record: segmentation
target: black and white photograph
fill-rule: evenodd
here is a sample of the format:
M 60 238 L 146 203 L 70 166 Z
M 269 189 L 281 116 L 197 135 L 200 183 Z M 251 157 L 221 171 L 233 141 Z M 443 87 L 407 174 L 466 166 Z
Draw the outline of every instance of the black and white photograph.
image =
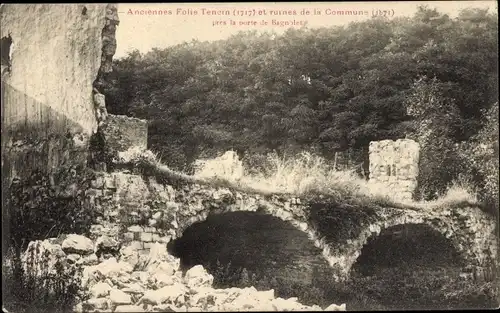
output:
M 499 160 L 498 1 L 350 1 L 342 2 L 124 3 L 0 3 L 1 83 L 2 255 L 2 311 L 8 313 L 309 311 L 359 311 L 496 309 L 500 308 L 499 215 Z

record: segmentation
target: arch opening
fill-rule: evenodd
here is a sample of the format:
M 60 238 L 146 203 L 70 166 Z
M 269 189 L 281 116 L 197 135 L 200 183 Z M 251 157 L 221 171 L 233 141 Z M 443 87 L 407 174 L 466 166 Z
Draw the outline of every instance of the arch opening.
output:
M 317 248 L 305 232 L 299 230 L 289 223 L 263 212 L 228 212 L 214 215 L 209 215 L 205 221 L 196 223 L 185 229 L 181 237 L 169 243 L 168 248 L 170 253 L 180 258 L 183 272 L 198 264 L 203 265 L 209 273 L 214 275 L 214 288 L 247 287 L 253 286 L 258 290 L 264 290 L 275 289 L 275 296 L 287 298 L 292 297 L 298 297 L 300 302 L 309 305 L 315 304 L 326 307 L 332 303 L 332 299 L 327 299 L 325 291 L 318 282 L 318 278 L 325 275 L 333 275 L 332 270 L 322 255 L 321 249 Z
M 390 227 L 381 231 L 378 236 L 372 236 L 362 248 L 361 253 L 351 269 L 349 287 L 353 293 L 357 293 L 362 296 L 364 304 L 368 303 L 373 307 L 379 307 L 385 309 L 439 309 L 484 308 L 486 303 L 495 307 L 495 297 L 479 283 L 471 281 L 464 275 L 468 264 L 464 255 L 456 249 L 456 245 L 438 231 L 425 224 L 405 224 Z
M 437 231 L 425 224 L 405 224 L 390 227 L 381 231 L 378 236 L 372 236 L 363 247 L 360 255 L 351 269 L 353 275 L 371 276 L 393 268 L 406 269 L 454 267 L 461 267 L 465 266 L 465 262 L 460 252 L 456 250 L 452 242 Z

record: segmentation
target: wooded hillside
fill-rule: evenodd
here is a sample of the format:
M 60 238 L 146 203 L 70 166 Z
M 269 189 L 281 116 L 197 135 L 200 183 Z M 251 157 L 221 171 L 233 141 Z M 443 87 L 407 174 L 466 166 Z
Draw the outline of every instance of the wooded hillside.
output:
M 425 165 L 420 184 L 430 198 L 465 171 L 465 163 L 472 163 L 472 151 L 480 142 L 493 147 L 498 158 L 498 120 L 498 13 L 477 9 L 463 10 L 456 19 L 432 9 L 421 7 L 413 17 L 389 20 L 378 18 L 338 27 L 314 29 L 290 29 L 283 35 L 242 32 L 227 39 L 215 42 L 191 42 L 142 54 L 136 51 L 117 61 L 106 90 L 108 111 L 150 120 L 149 145 L 152 150 L 158 152 L 163 161 L 176 169 L 185 169 L 193 160 L 233 149 L 244 155 L 272 152 L 291 154 L 305 149 L 333 160 L 335 152 L 345 151 L 355 163 L 364 161 L 369 141 L 410 137 L 420 141 Z M 477 168 L 469 164 L 471 177 L 484 185 L 484 177 Z M 457 148 L 457 144 L 466 141 L 471 148 Z M 485 128 L 489 109 L 493 121 Z M 488 162 L 495 162 L 490 154 Z

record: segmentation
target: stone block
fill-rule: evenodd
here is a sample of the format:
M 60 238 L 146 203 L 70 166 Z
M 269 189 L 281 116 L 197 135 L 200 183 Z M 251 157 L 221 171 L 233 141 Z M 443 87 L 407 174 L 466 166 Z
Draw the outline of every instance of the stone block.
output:
M 144 232 L 142 232 L 140 236 L 141 240 L 141 241 L 146 242 L 151 242 L 152 240 L 152 233 Z
M 160 242 L 160 238 L 161 238 L 159 234 L 154 233 L 152 236 L 152 242 Z
M 143 243 L 140 241 L 132 241 L 130 245 L 131 248 L 135 250 L 140 250 L 144 248 Z
M 129 227 L 126 229 L 130 232 L 142 232 L 144 231 L 143 227 L 136 225 L 134 225 Z
M 170 242 L 171 238 L 170 236 L 162 236 L 164 237 L 160 237 L 159 240 L 160 243 L 164 243 L 166 244 Z
M 157 231 L 155 227 L 144 227 L 144 231 L 147 232 L 152 233 L 156 233 Z
M 115 177 L 113 175 L 109 175 L 104 178 L 104 188 L 111 189 L 116 189 L 116 184 Z
M 151 249 L 154 245 L 156 243 L 152 242 L 145 242 L 144 245 L 144 249 Z
M 131 148 L 136 147 L 140 149 L 147 149 L 147 122 L 148 121 L 122 115 L 115 115 L 109 114 L 102 127 L 102 133 L 108 146 L 114 151 L 120 152 L 124 152 Z
M 156 212 L 152 215 L 152 219 L 159 220 L 163 215 L 164 214 L 160 211 L 157 212 Z
M 150 251 L 150 249 L 143 249 L 138 251 L 140 255 L 149 255 Z
M 130 232 L 126 232 L 128 233 L 124 233 L 123 237 L 125 241 L 133 241 L 134 239 L 134 233 Z

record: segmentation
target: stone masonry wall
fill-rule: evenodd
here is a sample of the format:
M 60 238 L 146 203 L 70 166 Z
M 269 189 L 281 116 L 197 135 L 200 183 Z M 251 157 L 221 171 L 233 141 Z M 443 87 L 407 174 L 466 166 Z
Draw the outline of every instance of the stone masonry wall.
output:
M 133 169 L 128 170 L 123 168 L 119 171 L 97 173 L 97 177 L 92 183 L 92 187 L 86 193 L 100 215 L 97 224 L 93 226 L 91 240 L 103 235 L 112 238 L 142 255 L 147 255 L 155 243 L 165 244 L 181 236 L 186 228 L 195 223 L 204 221 L 208 215 L 236 211 L 261 211 L 289 222 L 298 229 L 306 233 L 318 248 L 322 249 L 323 255 L 330 265 L 338 270 L 340 277 L 348 276 L 350 268 L 357 258 L 363 245 L 371 234 L 376 235 L 381 229 L 399 224 L 412 223 L 426 223 L 440 232 L 455 243 L 455 247 L 473 264 L 481 266 L 484 260 L 496 256 L 496 251 L 491 250 L 495 245 L 489 230 L 483 235 L 477 231 L 477 227 L 489 227 L 488 221 L 478 209 L 460 209 L 458 213 L 453 209 L 425 211 L 406 211 L 402 209 L 386 208 L 377 210 L 370 225 L 362 225 L 359 239 L 355 233 L 344 242 L 340 240 L 333 242 L 320 232 L 319 221 L 312 220 L 308 210 L 308 201 L 291 196 L 278 195 L 264 196 L 257 194 L 249 194 L 224 187 L 209 186 L 183 182 L 166 182 L 152 176 L 146 177 Z M 384 184 L 404 197 L 411 197 L 418 170 L 418 146 L 414 141 L 408 140 L 388 141 L 374 142 L 370 144 L 372 178 L 375 182 Z M 107 145 L 112 146 L 113 150 L 129 156 L 129 161 L 134 159 L 134 154 L 145 155 L 147 131 L 146 122 L 136 119 L 123 116 L 111 116 L 105 123 L 104 131 Z M 122 136 L 120 132 L 126 132 L 128 136 Z
M 89 150 L 90 140 L 97 129 L 98 122 L 93 94 L 93 85 L 103 66 L 109 63 L 111 50 L 108 42 L 113 40 L 115 29 L 111 29 L 108 24 L 117 25 L 116 4 L 0 4 L 1 70 L 1 116 L 2 138 L 1 142 L 3 218 L 2 231 L 5 238 L 11 233 L 8 222 L 13 209 L 6 200 L 9 196 L 11 183 L 16 178 L 27 180 L 41 172 L 51 179 L 62 169 L 66 170 L 85 167 L 89 158 Z M 102 52 L 106 48 L 107 53 Z
M 369 161 L 370 183 L 377 184 L 381 184 L 397 197 L 401 199 L 412 199 L 415 190 L 417 186 L 418 167 L 419 157 L 419 146 L 417 142 L 409 139 L 400 139 L 395 141 L 389 140 L 375 141 L 370 143 L 369 148 Z
M 102 235 L 110 236 L 143 255 L 148 254 L 155 243 L 165 244 L 181 236 L 186 228 L 197 222 L 203 222 L 211 214 L 240 211 L 263 212 L 287 221 L 298 229 L 306 233 L 314 244 L 323 251 L 324 258 L 339 274 L 338 278 L 342 279 L 349 276 L 350 269 L 358 257 L 363 246 L 370 236 L 375 236 L 383 229 L 402 224 L 427 224 L 450 240 L 471 266 L 485 267 L 496 255 L 497 243 L 494 232 L 494 224 L 477 208 L 455 208 L 409 211 L 393 208 L 379 208 L 369 223 L 365 225 L 362 220 L 359 234 L 353 233 L 350 238 L 333 241 L 316 226 L 317 221 L 312 221 L 308 215 L 308 201 L 293 197 L 273 196 L 265 197 L 255 194 L 247 194 L 226 188 L 197 185 L 174 186 L 160 184 L 153 178 L 144 180 L 143 176 L 121 171 L 123 172 L 101 173 L 93 184 L 93 188 L 87 194 L 94 197 L 94 201 L 101 214 L 98 224 L 93 227 L 93 240 Z M 332 210 L 332 219 L 337 215 Z M 336 227 L 342 227 L 340 222 Z
M 138 149 L 145 150 L 147 146 L 147 122 L 148 121 L 121 115 L 115 115 L 109 114 L 102 126 L 101 129 L 105 142 L 107 148 L 113 151 L 120 152 L 124 152 L 133 147 Z
M 155 203 L 151 199 L 152 193 L 141 176 L 131 174 L 124 172 L 116 172 L 114 173 L 100 173 L 92 185 L 92 189 L 87 191 L 87 195 L 99 213 L 98 224 L 91 226 L 92 240 L 104 235 L 115 238 L 125 245 L 129 245 L 141 254 L 148 254 L 153 242 L 167 244 L 174 233 L 161 224 L 162 211 L 150 208 Z M 159 185 L 152 182 L 167 202 L 173 195 L 173 190 Z M 159 225 L 164 227 L 157 227 Z

